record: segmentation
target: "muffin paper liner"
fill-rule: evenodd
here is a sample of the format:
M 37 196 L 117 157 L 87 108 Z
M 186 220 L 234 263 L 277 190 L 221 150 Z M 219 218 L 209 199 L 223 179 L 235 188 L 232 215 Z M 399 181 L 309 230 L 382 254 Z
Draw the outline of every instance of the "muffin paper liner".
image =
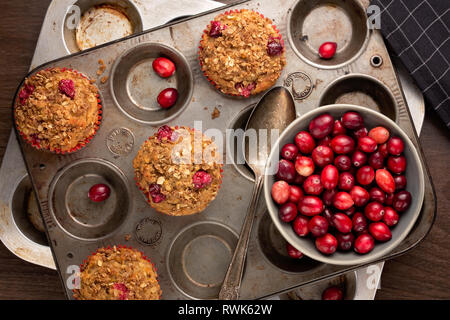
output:
M 145 255 L 141 250 L 135 249 L 135 248 L 131 246 L 121 245 L 116 245 L 118 246 L 113 246 L 101 247 L 99 248 L 85 259 L 84 259 L 80 265 L 80 272 L 82 272 L 87 264 L 89 260 L 89 258 L 94 256 L 102 249 L 112 249 L 115 247 L 118 249 L 122 248 L 124 249 L 128 249 L 141 253 L 142 258 L 147 261 L 151 264 L 153 268 L 155 273 L 158 274 L 157 272 L 157 268 L 150 258 Z M 72 292 L 74 294 L 76 293 L 77 289 L 73 289 Z M 158 298 L 158 300 L 162 298 L 161 297 L 162 293 L 161 294 Z M 157 278 L 158 280 L 158 275 Z M 159 285 L 159 280 L 158 283 Z
M 203 62 L 202 62 L 200 57 L 200 53 L 203 49 L 202 44 L 203 40 L 203 36 L 198 47 L 199 51 L 198 52 L 198 58 L 202 73 L 211 84 L 221 93 L 227 96 L 231 96 L 233 97 L 245 99 L 249 98 L 255 94 L 251 94 L 247 97 L 246 97 L 242 95 L 230 93 L 226 93 L 221 90 L 219 85 L 208 76 L 207 72 L 202 70 L 203 68 Z M 233 10 L 229 10 L 223 13 L 218 15 L 218 16 L 223 15 L 228 15 L 232 13 L 239 13 L 243 11 L 243 10 L 255 12 L 265 19 L 266 17 L 262 14 L 256 11 L 247 9 L 235 9 Z M 272 26 L 274 30 L 278 33 L 278 37 L 283 47 L 283 53 L 285 53 L 285 45 L 280 32 L 276 25 L 272 23 Z M 208 34 L 208 28 L 210 25 L 214 20 L 212 20 L 208 26 L 204 29 L 203 34 Z M 273 20 L 269 18 L 271 21 Z
M 135 175 L 134 177 L 135 183 L 138 188 L 144 195 L 146 199 L 148 204 L 156 211 L 163 214 L 172 216 L 176 216 L 165 212 L 163 212 L 159 210 L 154 205 L 150 198 L 150 194 L 143 188 L 141 186 L 137 180 Z M 221 188 L 221 184 L 223 179 L 223 164 L 220 165 L 220 170 L 221 174 L 220 175 L 220 179 L 218 189 L 218 193 Z M 193 131 L 195 131 L 195 129 L 190 128 L 192 127 L 183 126 L 183 128 Z M 180 128 L 179 126 L 172 127 L 176 130 Z M 148 140 L 152 139 L 155 135 L 153 135 L 148 138 Z M 214 197 L 208 204 L 208 205 L 213 201 L 216 199 Z M 189 214 L 190 215 L 196 214 L 202 212 L 200 211 L 195 213 Z M 187 214 L 185 215 L 180 215 L 183 216 L 187 216 L 189 215 Z
M 91 141 L 96 134 L 99 129 L 102 119 L 102 106 L 99 93 L 95 96 L 97 97 L 98 107 L 98 119 L 96 123 L 95 122 L 94 132 L 91 136 L 85 139 L 84 141 L 80 142 L 73 148 L 68 151 L 63 151 L 60 149 L 51 150 L 49 147 L 42 147 L 41 145 L 22 132 L 15 121 L 15 126 L 19 135 L 21 136 L 23 140 L 33 147 L 38 150 L 48 151 L 55 154 L 59 154 L 64 155 L 73 153 L 82 149 Z M 90 80 L 86 76 L 75 70 L 68 68 L 48 68 L 35 73 L 38 74 L 43 71 L 49 71 L 53 69 L 58 70 L 62 72 L 68 71 L 78 75 L 85 79 Z M 14 109 L 19 100 L 19 97 L 17 97 Z

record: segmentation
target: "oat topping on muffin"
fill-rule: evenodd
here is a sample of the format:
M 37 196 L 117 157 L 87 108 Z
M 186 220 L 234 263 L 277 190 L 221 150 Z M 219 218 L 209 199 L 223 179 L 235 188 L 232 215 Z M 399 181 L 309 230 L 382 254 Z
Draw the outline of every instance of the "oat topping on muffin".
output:
M 193 214 L 204 210 L 217 195 L 222 179 L 221 171 L 220 156 L 215 145 L 210 138 L 187 127 L 175 128 L 167 126 L 162 126 L 157 133 L 143 144 L 133 162 L 135 173 L 135 178 L 138 185 L 146 195 L 150 204 L 158 211 L 166 214 L 176 216 Z
M 24 85 L 19 92 L 19 98 L 16 102 L 14 111 L 16 124 L 19 131 L 25 139 L 37 147 L 55 152 L 69 152 L 80 145 L 84 145 L 88 139 L 94 135 L 98 127 L 99 110 L 98 95 L 98 90 L 89 80 L 74 71 L 63 69 L 50 69 L 41 71 L 26 79 Z
M 199 54 L 202 70 L 208 78 L 223 93 L 248 97 L 252 94 L 256 94 L 273 86 L 279 77 L 286 62 L 283 42 L 279 33 L 273 25 L 271 20 L 253 11 L 244 9 L 239 11 L 227 12 L 219 15 L 210 23 L 202 36 Z
M 157 273 L 154 267 L 141 252 L 130 248 L 113 246 L 113 248 L 101 248 L 94 254 L 87 259 L 81 267 L 80 274 L 80 288 L 74 290 L 74 298 L 80 300 L 158 300 L 162 294 L 157 278 Z

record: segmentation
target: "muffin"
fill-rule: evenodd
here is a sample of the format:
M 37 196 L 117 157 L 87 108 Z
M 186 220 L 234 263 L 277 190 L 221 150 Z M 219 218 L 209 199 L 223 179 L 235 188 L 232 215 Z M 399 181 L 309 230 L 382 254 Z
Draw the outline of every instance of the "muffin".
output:
M 203 211 L 216 196 L 219 190 L 222 178 L 222 171 L 221 158 L 214 143 L 202 133 L 186 127 L 175 127 L 163 126 L 143 144 L 133 162 L 136 183 L 146 196 L 149 203 L 156 210 L 167 215 L 180 216 L 193 214 Z
M 153 264 L 140 252 L 130 248 L 113 246 L 115 247 L 102 248 L 92 255 L 81 265 L 80 276 L 80 289 L 74 289 L 74 298 L 80 300 L 159 300 L 162 293 L 157 278 L 157 273 Z
M 15 123 L 18 131 L 27 142 L 38 149 L 44 149 L 56 153 L 69 153 L 81 149 L 92 139 L 98 129 L 100 118 L 101 108 L 98 98 L 98 90 L 88 79 L 73 70 L 55 68 L 41 71 L 26 79 L 18 95 L 14 110 Z
M 206 77 L 217 89 L 226 94 L 248 97 L 266 90 L 273 86 L 279 77 L 286 62 L 284 44 L 280 34 L 270 19 L 254 11 L 244 9 L 224 13 L 219 15 L 207 26 L 200 43 L 199 57 L 202 70 Z

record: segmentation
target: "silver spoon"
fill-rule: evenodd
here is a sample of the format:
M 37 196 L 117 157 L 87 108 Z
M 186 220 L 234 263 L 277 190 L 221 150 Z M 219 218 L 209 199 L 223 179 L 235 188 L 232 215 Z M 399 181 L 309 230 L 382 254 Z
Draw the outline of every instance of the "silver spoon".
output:
M 278 129 L 280 134 L 296 117 L 295 106 L 293 98 L 287 89 L 283 87 L 275 87 L 266 93 L 254 108 L 250 116 L 246 125 L 245 131 L 252 129 L 258 134 L 260 129 L 267 129 L 267 148 L 260 148 L 261 141 L 258 141 L 257 147 L 257 159 L 249 159 L 250 150 L 247 142 L 245 150 L 245 158 L 249 167 L 253 170 L 255 177 L 255 183 L 251 199 L 240 235 L 239 239 L 219 294 L 219 299 L 224 300 L 238 300 L 239 294 L 248 245 L 260 193 L 263 184 L 264 168 L 271 149 L 270 130 Z

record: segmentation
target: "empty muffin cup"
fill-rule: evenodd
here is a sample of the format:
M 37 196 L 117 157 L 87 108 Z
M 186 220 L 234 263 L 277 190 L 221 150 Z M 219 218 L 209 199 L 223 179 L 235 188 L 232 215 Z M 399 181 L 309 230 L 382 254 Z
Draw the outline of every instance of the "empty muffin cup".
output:
M 370 31 L 367 26 L 366 22 L 367 18 L 364 7 L 356 0 L 349 0 L 345 1 L 335 0 L 299 0 L 290 10 L 288 16 L 288 37 L 291 45 L 295 53 L 303 60 L 307 63 L 316 67 L 327 69 L 339 68 L 355 60 L 364 50 L 369 38 Z M 337 46 L 336 54 L 330 59 L 322 59 L 319 55 L 319 47 L 326 42 L 335 42 Z
M 132 119 L 139 122 L 152 125 L 157 125 L 168 122 L 180 114 L 189 105 L 193 91 L 193 76 L 189 65 L 186 59 L 180 52 L 173 48 L 163 44 L 157 43 L 145 43 L 130 49 L 118 58 L 112 69 L 111 76 L 111 88 L 113 98 L 119 109 Z M 164 57 L 169 59 L 175 64 L 176 70 L 174 74 L 168 78 L 162 78 L 154 71 L 152 65 L 154 60 L 160 57 Z M 178 92 L 178 97 L 174 106 L 164 110 L 157 102 L 157 98 L 160 92 L 168 88 L 175 88 Z

